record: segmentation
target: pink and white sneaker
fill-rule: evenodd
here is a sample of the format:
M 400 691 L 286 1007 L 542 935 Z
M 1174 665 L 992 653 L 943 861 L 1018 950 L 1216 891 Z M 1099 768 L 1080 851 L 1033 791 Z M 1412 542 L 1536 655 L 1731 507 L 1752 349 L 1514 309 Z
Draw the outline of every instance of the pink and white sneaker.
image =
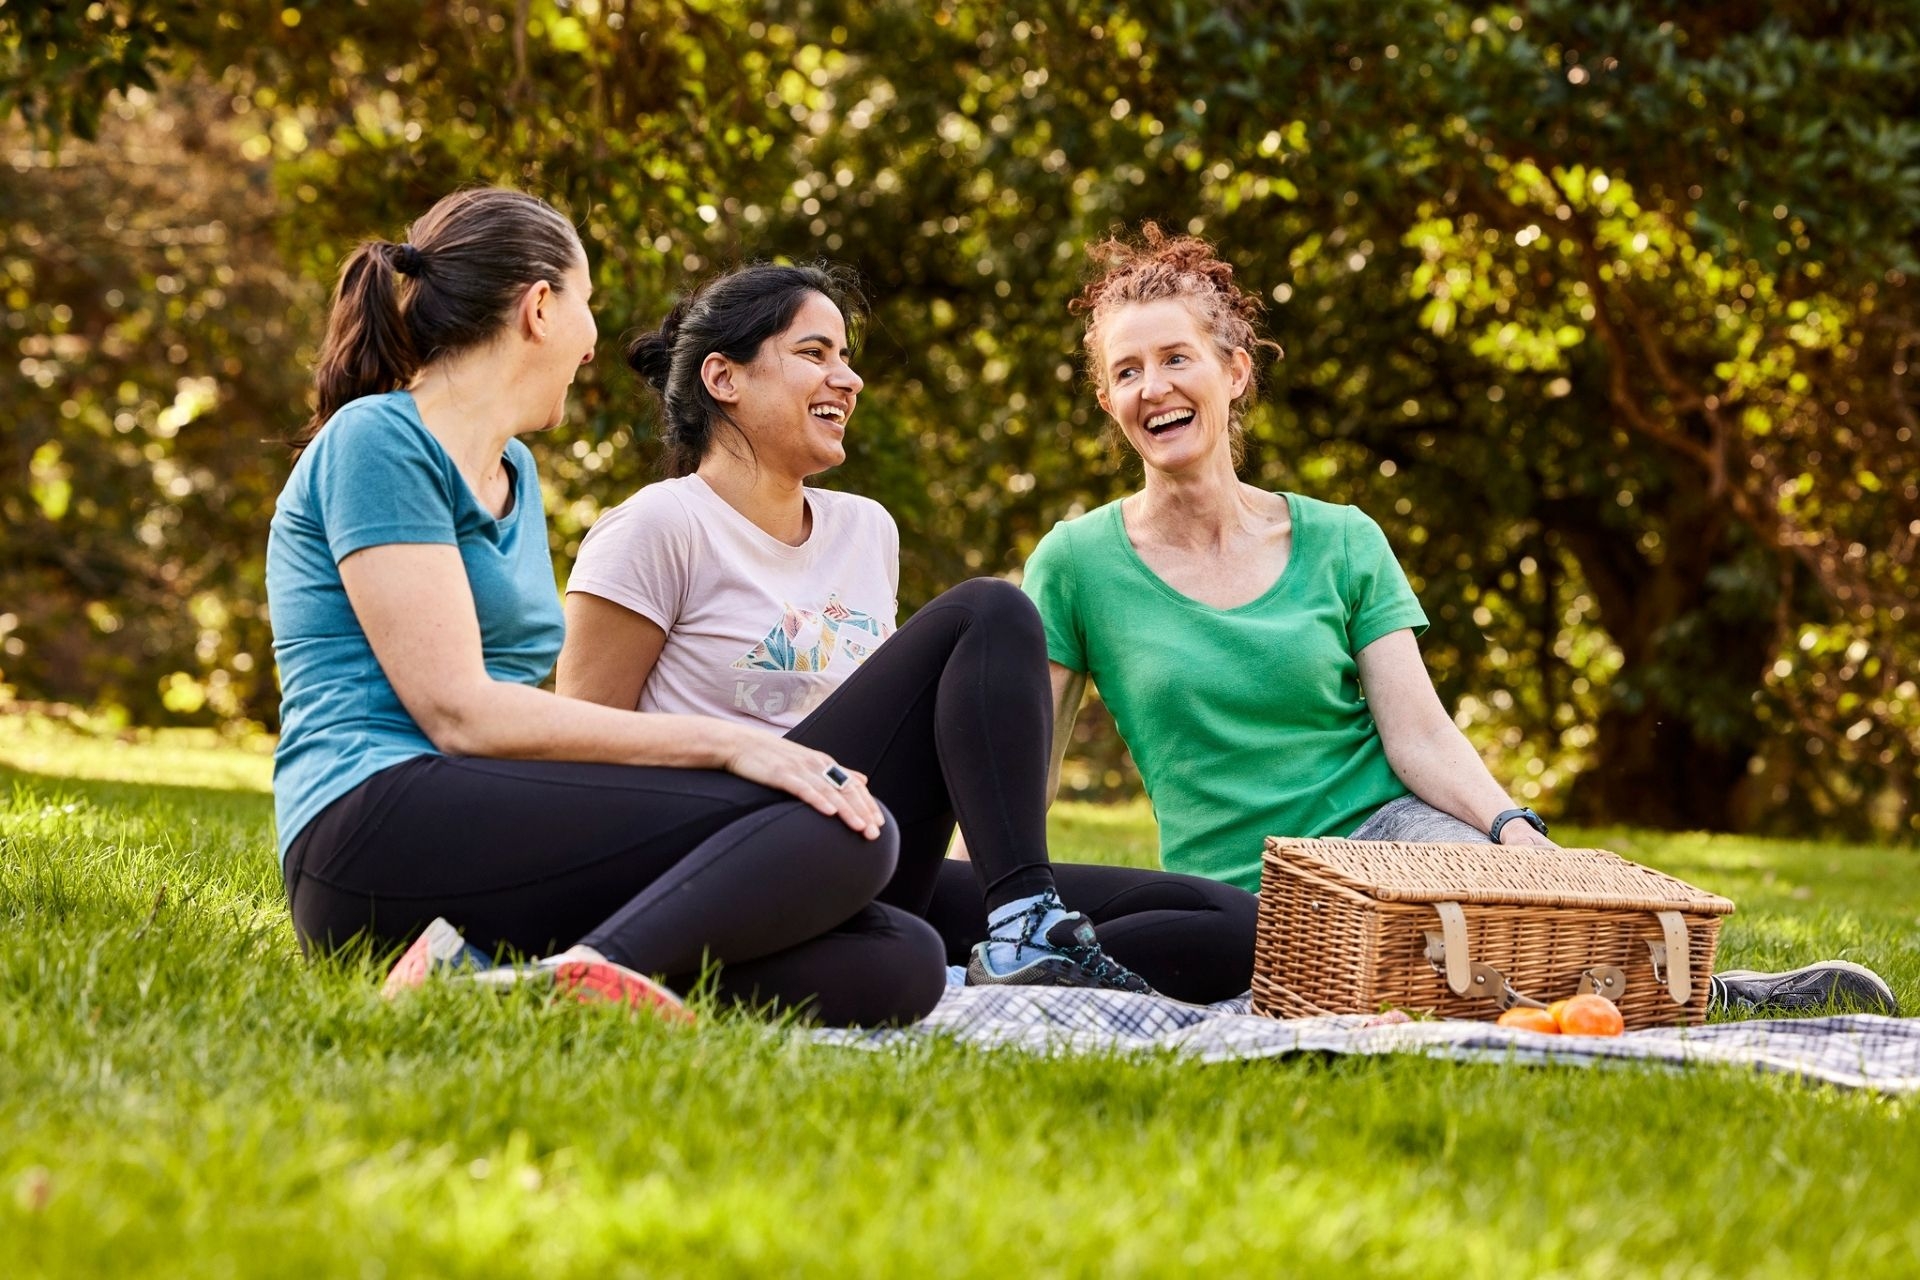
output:
M 494 966 L 493 958 L 467 943 L 459 931 L 443 918 L 435 918 L 392 966 L 382 987 L 382 997 L 391 1000 L 403 992 L 421 987 L 432 973 L 439 971 L 477 972 Z
M 670 1020 L 692 1024 L 694 1016 L 675 993 L 648 977 L 609 960 L 590 948 L 579 945 L 538 963 L 535 967 L 550 972 L 555 989 L 583 1003 L 608 1002 L 625 1005 L 629 1009 L 651 1012 Z
M 582 1003 L 616 1003 L 633 1010 L 652 1012 L 670 1021 L 693 1023 L 694 1016 L 675 993 L 649 978 L 612 961 L 583 944 L 528 965 L 497 965 L 491 956 L 470 944 L 448 921 L 436 917 L 392 967 L 382 987 L 382 996 L 390 1000 L 403 992 L 419 988 L 435 973 L 449 973 L 481 986 L 503 989 L 525 983 L 543 984 Z

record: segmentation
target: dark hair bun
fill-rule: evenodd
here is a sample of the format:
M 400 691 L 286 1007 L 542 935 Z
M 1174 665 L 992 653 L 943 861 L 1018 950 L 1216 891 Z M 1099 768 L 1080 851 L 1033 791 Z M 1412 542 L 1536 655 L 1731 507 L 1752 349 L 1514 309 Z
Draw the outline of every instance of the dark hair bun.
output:
M 677 303 L 656 331 L 642 334 L 630 341 L 625 350 L 626 362 L 657 392 L 664 396 L 672 367 L 673 352 L 682 323 L 688 312 L 692 300 L 690 294 Z
M 640 335 L 629 342 L 625 350 L 626 362 L 657 392 L 664 393 L 671 369 L 672 343 L 663 332 L 657 331 Z

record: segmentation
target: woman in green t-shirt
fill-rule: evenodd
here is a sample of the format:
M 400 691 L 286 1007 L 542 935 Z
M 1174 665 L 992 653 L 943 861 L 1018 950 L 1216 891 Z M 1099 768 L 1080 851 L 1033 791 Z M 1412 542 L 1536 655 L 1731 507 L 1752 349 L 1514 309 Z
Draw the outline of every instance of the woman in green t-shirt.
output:
M 1054 779 L 1089 679 L 1098 687 L 1139 767 L 1157 817 L 1164 866 L 1257 889 L 1266 835 L 1549 845 L 1546 824 L 1500 787 L 1440 702 L 1416 645 L 1426 619 L 1380 528 L 1359 509 L 1256 488 L 1238 479 L 1242 409 L 1255 390 L 1254 352 L 1278 347 L 1256 335 L 1257 297 L 1235 285 L 1233 268 L 1199 238 L 1166 236 L 1150 222 L 1137 243 L 1111 239 L 1092 250 L 1100 269 L 1073 306 L 1087 318 L 1084 345 L 1101 406 L 1144 467 L 1142 490 L 1051 529 L 1028 560 L 1024 585 L 1043 613 L 1055 702 Z M 1885 983 L 1861 967 L 1830 962 L 1783 975 L 1719 975 L 1714 998 L 1754 1007 L 1816 1006 L 1840 997 L 1875 1008 L 1895 1003 Z

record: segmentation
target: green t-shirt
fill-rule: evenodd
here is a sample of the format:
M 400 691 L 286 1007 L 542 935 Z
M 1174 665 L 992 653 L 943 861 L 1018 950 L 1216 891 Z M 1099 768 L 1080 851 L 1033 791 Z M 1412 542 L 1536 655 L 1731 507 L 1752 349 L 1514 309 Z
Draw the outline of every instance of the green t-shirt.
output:
M 1024 587 L 1043 615 L 1050 659 L 1090 678 L 1113 715 L 1145 782 L 1159 824 L 1162 865 L 1257 890 L 1265 836 L 1345 835 L 1381 805 L 1408 792 L 1393 772 L 1359 685 L 1355 653 L 1393 630 L 1425 628 L 1427 620 L 1378 525 L 1358 509 L 1285 493 L 1292 520 L 1291 554 L 1283 574 L 1262 597 L 1233 609 L 1214 609 L 1175 591 L 1147 567 L 1127 537 L 1118 501 L 1056 526 L 1040 541 L 1025 567 Z

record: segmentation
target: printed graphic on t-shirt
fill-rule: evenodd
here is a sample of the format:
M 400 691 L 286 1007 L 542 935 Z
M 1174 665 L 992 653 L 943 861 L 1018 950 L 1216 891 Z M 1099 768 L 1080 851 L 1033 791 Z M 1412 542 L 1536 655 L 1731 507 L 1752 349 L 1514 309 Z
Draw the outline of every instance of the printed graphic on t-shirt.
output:
M 846 607 L 835 592 L 819 612 L 785 604 L 782 617 L 761 642 L 732 664 L 736 669 L 799 672 L 823 672 L 833 663 L 836 653 L 844 654 L 848 665 L 859 666 L 891 630 L 881 619 Z

